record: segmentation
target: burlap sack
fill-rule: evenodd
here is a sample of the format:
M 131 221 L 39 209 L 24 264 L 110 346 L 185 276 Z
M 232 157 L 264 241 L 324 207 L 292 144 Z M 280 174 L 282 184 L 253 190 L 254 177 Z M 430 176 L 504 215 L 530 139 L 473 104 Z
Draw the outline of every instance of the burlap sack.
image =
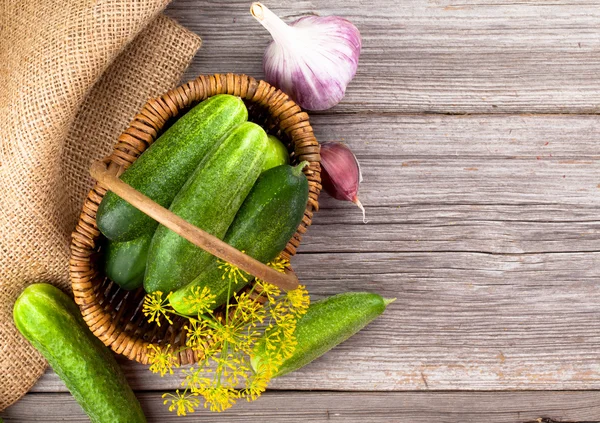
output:
M 91 183 L 88 173 L 89 162 L 105 155 L 135 113 L 147 99 L 171 88 L 179 78 L 200 45 L 200 39 L 171 20 L 159 14 L 169 0 L 0 0 L 0 371 L 0 412 L 26 393 L 44 371 L 46 362 L 19 334 L 13 324 L 12 309 L 15 299 L 27 284 L 40 281 L 51 282 L 68 291 L 68 245 L 78 212 Z

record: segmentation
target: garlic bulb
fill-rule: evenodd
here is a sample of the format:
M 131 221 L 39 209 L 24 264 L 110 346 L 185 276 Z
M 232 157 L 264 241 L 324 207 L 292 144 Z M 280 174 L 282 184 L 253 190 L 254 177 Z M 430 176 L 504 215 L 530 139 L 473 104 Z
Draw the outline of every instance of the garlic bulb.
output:
M 272 34 L 273 40 L 264 53 L 263 64 L 266 80 L 286 93 L 303 108 L 309 110 L 326 110 L 338 104 L 344 96 L 346 87 L 356 73 L 361 46 L 361 38 L 358 29 L 347 20 L 336 16 L 321 17 L 317 16 L 306 16 L 288 25 L 262 4 L 255 1 L 251 7 L 251 14 Z
M 365 210 L 358 197 L 359 186 L 362 181 L 362 175 L 359 162 L 349 147 L 342 143 L 338 142 L 326 142 L 321 144 L 321 177 L 324 190 L 332 197 L 339 200 L 352 202 L 358 206 L 362 211 L 363 215 L 363 222 L 367 223 L 365 214 Z

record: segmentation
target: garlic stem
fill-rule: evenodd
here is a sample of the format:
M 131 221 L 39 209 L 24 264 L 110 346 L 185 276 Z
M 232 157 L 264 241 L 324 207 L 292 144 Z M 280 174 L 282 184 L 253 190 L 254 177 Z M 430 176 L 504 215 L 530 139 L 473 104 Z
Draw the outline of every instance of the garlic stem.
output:
M 288 44 L 291 37 L 292 28 L 290 27 L 264 5 L 259 2 L 255 2 L 251 4 L 250 12 L 270 33 L 275 42 L 281 44 Z

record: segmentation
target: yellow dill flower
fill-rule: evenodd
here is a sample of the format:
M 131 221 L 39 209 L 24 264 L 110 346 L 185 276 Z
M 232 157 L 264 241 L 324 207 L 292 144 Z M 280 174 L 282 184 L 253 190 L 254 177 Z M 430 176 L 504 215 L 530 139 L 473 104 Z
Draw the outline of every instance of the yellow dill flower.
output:
M 272 350 L 274 351 L 279 349 L 281 343 L 285 338 L 285 334 L 281 327 L 277 325 L 270 328 L 265 332 L 266 346 L 267 350 Z
M 216 342 L 223 343 L 228 343 L 234 345 L 236 342 L 240 333 L 240 327 L 230 323 L 225 323 L 217 325 L 214 331 L 214 338 Z
M 251 372 L 251 367 L 245 359 L 239 359 L 235 364 L 232 369 L 231 368 L 226 376 L 226 381 L 228 385 L 232 386 L 236 386 L 240 384 L 247 376 L 247 374 Z
M 255 289 L 263 296 L 267 298 L 270 304 L 275 304 L 278 298 L 281 294 L 281 290 L 276 286 L 260 279 L 255 279 Z M 278 271 L 279 272 L 284 273 L 287 266 L 289 266 L 289 260 L 278 257 L 266 264 L 270 267 Z
M 215 304 L 216 295 L 211 294 L 209 288 L 205 286 L 202 290 L 198 287 L 192 289 L 192 293 L 188 296 L 184 297 L 183 302 L 191 306 L 194 313 L 200 314 L 204 314 L 212 309 L 212 305 Z
M 281 290 L 276 286 L 260 279 L 255 279 L 255 288 L 261 295 L 266 297 L 270 304 L 275 304 L 277 300 L 277 297 L 281 295 Z
M 212 372 L 210 370 L 200 366 L 197 370 L 193 366 L 188 370 L 182 370 L 182 373 L 186 376 L 182 384 L 187 389 L 194 393 L 197 393 L 207 388 L 211 385 L 213 379 L 207 376 Z
M 186 413 L 193 413 L 200 403 L 199 399 L 195 398 L 197 395 L 193 393 L 188 395 L 184 392 L 182 395 L 177 389 L 175 394 L 166 393 L 162 395 L 162 398 L 165 399 L 163 403 L 166 405 L 170 402 L 169 411 L 173 411 L 176 410 L 178 416 L 186 416 Z
M 254 401 L 265 391 L 272 376 L 295 350 L 297 343 L 295 332 L 298 319 L 305 313 L 309 303 L 308 294 L 304 286 L 285 293 L 272 284 L 257 280 L 253 291 L 241 293 L 231 292 L 233 299 L 217 312 L 212 311 L 216 298 L 207 287 L 197 288 L 185 299 L 186 303 L 194 305 L 198 317 L 186 317 L 186 346 L 194 349 L 198 354 L 197 366 L 182 370 L 184 391 L 163 395 L 164 403 L 169 405 L 169 410 L 181 415 L 192 412 L 201 405 L 200 395 L 204 400 L 204 407 L 216 412 L 221 412 L 231 407 L 239 398 Z M 150 370 L 163 376 L 168 373 L 173 374 L 173 367 L 179 367 L 175 353 L 171 352 L 170 345 L 162 348 L 156 345 L 149 345 Z M 169 296 L 164 300 L 159 292 L 146 297 L 142 311 L 153 321 L 158 321 L 164 315 L 171 322 L 167 314 L 178 314 L 167 305 Z M 235 266 L 220 261 L 219 269 L 223 270 L 223 279 L 229 279 L 229 284 L 249 281 L 247 275 Z M 286 259 L 279 258 L 268 264 L 282 273 L 290 263 Z M 262 351 L 258 369 L 253 369 L 251 363 L 258 351 Z M 268 300 L 264 305 L 250 296 L 255 291 Z
M 173 323 L 167 314 L 173 310 L 168 307 L 168 301 L 171 294 L 167 295 L 165 299 L 161 299 L 163 294 L 161 291 L 157 291 L 146 295 L 144 299 L 142 311 L 145 316 L 149 318 L 148 321 L 149 323 L 156 322 L 157 325 L 160 326 L 160 317 L 164 316 L 167 321 L 171 324 Z
M 268 311 L 271 318 L 273 320 L 278 324 L 282 322 L 291 318 L 295 318 L 294 314 L 290 312 L 287 301 L 279 301 L 269 307 Z
M 287 359 L 292 356 L 296 348 L 297 344 L 297 340 L 295 336 L 287 336 L 286 334 L 285 342 L 280 343 L 280 353 L 283 359 L 283 360 Z
M 241 393 L 241 397 L 245 398 L 249 402 L 256 400 L 266 389 L 271 378 L 271 372 L 263 366 L 261 366 L 261 370 L 246 380 L 246 384 L 245 388 Z
M 148 345 L 148 347 L 151 351 L 148 353 L 148 357 L 150 364 L 150 370 L 154 373 L 160 373 L 161 377 L 165 375 L 166 373 L 173 374 L 173 367 L 179 367 L 179 363 L 175 356 L 170 349 L 170 344 L 167 344 L 162 350 L 159 346 L 152 344 Z
M 286 294 L 286 299 L 289 303 L 290 307 L 295 315 L 299 317 L 306 313 L 310 304 L 310 298 L 306 289 L 304 285 L 299 285 L 296 289 L 288 291 Z
M 213 332 L 205 320 L 201 320 L 190 318 L 189 320 L 189 324 L 184 326 L 184 328 L 187 332 L 186 341 L 186 345 L 193 348 L 197 349 L 204 344 L 208 337 L 212 336 Z
M 277 321 L 277 328 L 280 330 L 284 337 L 289 337 L 293 336 L 296 328 L 297 320 L 296 315 L 289 313 L 280 315 Z
M 282 273 L 284 273 L 286 268 L 289 267 L 290 263 L 289 260 L 279 256 L 266 264 L 270 267 Z
M 219 260 L 218 268 L 223 270 L 222 280 L 228 279 L 236 284 L 238 284 L 241 279 L 245 282 L 248 282 L 248 279 L 244 272 L 243 272 L 236 266 L 230 263 Z
M 197 342 L 192 348 L 199 353 L 198 354 L 199 360 L 206 359 L 211 357 L 216 354 L 220 351 L 220 344 L 213 342 L 212 338 L 204 341 Z
M 237 303 L 230 305 L 234 310 L 233 316 L 232 320 L 236 321 L 238 319 L 245 323 L 249 323 L 252 327 L 264 321 L 266 314 L 264 307 L 259 303 L 251 298 L 247 293 L 238 294 L 234 293 L 234 297 Z
M 231 407 L 239 397 L 239 393 L 236 389 L 221 385 L 216 386 L 212 386 L 201 391 L 200 394 L 204 397 L 205 401 L 204 407 L 207 408 L 214 412 L 221 412 Z

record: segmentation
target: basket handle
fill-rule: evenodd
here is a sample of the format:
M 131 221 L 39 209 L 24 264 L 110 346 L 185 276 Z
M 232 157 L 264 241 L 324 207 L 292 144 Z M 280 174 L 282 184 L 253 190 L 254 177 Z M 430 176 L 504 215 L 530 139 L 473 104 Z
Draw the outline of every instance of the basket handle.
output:
M 286 291 L 294 289 L 300 285 L 298 279 L 292 271 L 287 270 L 282 273 L 243 253 L 214 236 L 191 224 L 155 202 L 118 178 L 117 176 L 110 173 L 105 162 L 96 160 L 90 167 L 91 176 L 114 193 L 160 223 L 192 243 L 219 258 L 258 278 L 274 285 Z

